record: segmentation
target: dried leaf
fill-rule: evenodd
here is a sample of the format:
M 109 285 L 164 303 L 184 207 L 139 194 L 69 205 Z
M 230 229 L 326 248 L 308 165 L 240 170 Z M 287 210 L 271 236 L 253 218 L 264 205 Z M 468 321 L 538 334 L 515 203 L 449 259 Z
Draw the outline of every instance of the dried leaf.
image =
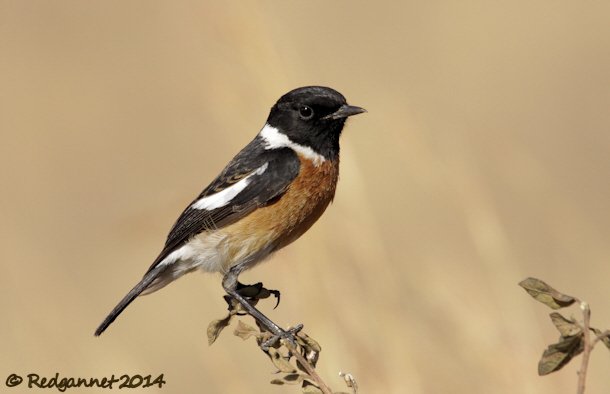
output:
M 225 318 L 212 321 L 209 325 L 207 330 L 208 342 L 209 345 L 212 345 L 216 340 L 224 328 L 228 326 L 232 317 L 232 314 L 228 314 Z
M 277 350 L 271 346 L 267 353 L 271 359 L 276 368 L 281 372 L 289 373 L 293 373 L 297 372 L 294 366 L 290 364 L 288 360 Z
M 610 337 L 606 336 L 604 336 L 601 341 L 605 344 L 608 349 L 610 349 Z
M 313 393 L 318 394 L 322 393 L 321 389 L 316 385 L 308 380 L 304 380 L 303 383 L 302 388 L 302 392 L 305 393 Z
M 308 353 L 305 349 L 301 348 L 302 349 L 301 353 L 305 353 L 303 355 L 307 361 L 308 361 L 312 368 L 315 368 L 318 361 L 318 356 L 319 358 L 320 353 L 317 353 L 312 350 L 311 349 Z M 297 368 L 304 372 L 308 374 L 309 373 L 303 364 L 298 360 L 296 360 L 297 362 Z
M 318 342 L 313 339 L 303 332 L 302 331 L 297 334 L 297 343 L 302 346 L 306 348 L 308 350 L 312 350 L 318 353 L 322 351 L 321 347 Z
M 582 332 L 582 327 L 573 320 L 569 320 L 557 312 L 552 312 L 550 316 L 553 323 L 563 337 L 566 337 L 578 335 Z
M 295 373 L 291 373 L 284 376 L 280 379 L 273 379 L 270 384 L 283 385 L 294 385 L 302 382 L 307 377 L 301 374 Z
M 296 365 L 298 369 L 307 374 L 308 374 L 308 372 L 306 368 L 302 365 L 300 361 L 299 362 L 297 358 L 296 363 Z
M 354 394 L 356 394 L 358 390 L 358 386 L 356 381 L 352 374 L 340 372 L 339 376 L 343 378 L 348 388 L 352 388 Z
M 259 331 L 255 328 L 244 323 L 240 320 L 239 322 L 238 320 L 237 326 L 234 331 L 234 335 L 246 340 L 252 336 L 258 337 L 258 335 L 260 335 Z
M 568 337 L 561 337 L 558 343 L 548 346 L 538 364 L 538 372 L 540 376 L 546 375 L 560 369 L 568 363 L 571 359 L 579 354 L 583 351 L 584 346 L 583 333 L 579 335 Z
M 603 335 L 603 338 L 602 336 L 601 340 L 605 345 L 609 350 L 610 348 L 610 336 L 609 331 L 603 332 L 601 330 L 594 328 L 590 328 L 598 337 Z
M 229 313 L 231 316 L 236 315 L 241 315 L 239 316 L 247 315 L 247 313 L 239 302 L 228 295 L 223 296 L 223 297 L 225 301 L 228 305 L 228 309 Z
M 535 299 L 553 309 L 558 309 L 569 306 L 577 300 L 573 297 L 560 293 L 544 282 L 535 278 L 527 278 L 518 284 L 523 288 Z

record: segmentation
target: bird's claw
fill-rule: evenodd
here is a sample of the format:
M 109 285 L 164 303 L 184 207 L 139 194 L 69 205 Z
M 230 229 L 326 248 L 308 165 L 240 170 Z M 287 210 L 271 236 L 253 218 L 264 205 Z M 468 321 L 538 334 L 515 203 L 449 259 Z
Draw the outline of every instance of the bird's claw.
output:
M 256 283 L 251 285 L 246 285 L 239 282 L 238 281 L 236 291 L 245 298 L 255 305 L 258 300 L 265 299 L 272 295 L 276 298 L 276 303 L 273 309 L 275 309 L 279 306 L 281 293 L 277 290 L 273 290 L 265 288 L 261 282 Z
M 268 290 L 272 295 L 276 297 L 276 303 L 273 309 L 275 309 L 279 306 L 280 302 L 280 298 L 281 294 L 279 290 Z

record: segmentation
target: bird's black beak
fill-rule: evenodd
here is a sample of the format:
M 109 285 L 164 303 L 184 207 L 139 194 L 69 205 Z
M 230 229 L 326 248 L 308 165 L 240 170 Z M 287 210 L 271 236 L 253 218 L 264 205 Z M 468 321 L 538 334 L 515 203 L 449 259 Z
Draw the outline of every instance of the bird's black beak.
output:
M 367 112 L 366 110 L 360 107 L 348 105 L 346 104 L 341 106 L 338 110 L 322 118 L 323 119 L 330 119 L 335 120 L 339 119 L 344 118 L 362 113 Z

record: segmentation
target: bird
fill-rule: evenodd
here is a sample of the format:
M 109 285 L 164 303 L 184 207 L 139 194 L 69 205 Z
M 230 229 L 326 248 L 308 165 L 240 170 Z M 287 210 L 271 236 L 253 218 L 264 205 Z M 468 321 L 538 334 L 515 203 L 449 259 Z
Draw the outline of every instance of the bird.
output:
M 185 274 L 198 270 L 222 274 L 222 285 L 228 296 L 236 300 L 251 315 L 260 322 L 277 337 L 290 338 L 290 332 L 285 331 L 259 311 L 239 291 L 238 275 L 263 261 L 276 251 L 292 243 L 307 231 L 320 217 L 334 198 L 339 174 L 339 141 L 347 118 L 367 111 L 361 107 L 349 105 L 343 95 L 332 88 L 321 86 L 306 86 L 292 90 L 280 97 L 270 110 L 267 120 L 258 134 L 233 158 L 213 181 L 186 207 L 171 229 L 161 251 L 141 280 L 129 291 L 97 328 L 94 335 L 100 336 L 136 297 L 157 291 Z

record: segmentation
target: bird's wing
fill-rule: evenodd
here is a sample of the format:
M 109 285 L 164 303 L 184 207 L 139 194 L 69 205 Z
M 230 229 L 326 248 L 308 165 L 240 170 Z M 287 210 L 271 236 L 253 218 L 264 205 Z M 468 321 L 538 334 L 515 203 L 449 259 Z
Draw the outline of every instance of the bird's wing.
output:
M 165 257 L 188 241 L 194 236 L 204 231 L 213 231 L 224 227 L 241 219 L 259 207 L 263 206 L 284 193 L 292 181 L 299 174 L 300 164 L 298 156 L 292 149 L 286 148 L 267 150 L 258 136 L 250 144 L 234 157 L 221 173 L 184 211 L 177 220 L 169 234 L 164 247 L 160 254 L 150 267 L 149 271 L 155 268 Z

